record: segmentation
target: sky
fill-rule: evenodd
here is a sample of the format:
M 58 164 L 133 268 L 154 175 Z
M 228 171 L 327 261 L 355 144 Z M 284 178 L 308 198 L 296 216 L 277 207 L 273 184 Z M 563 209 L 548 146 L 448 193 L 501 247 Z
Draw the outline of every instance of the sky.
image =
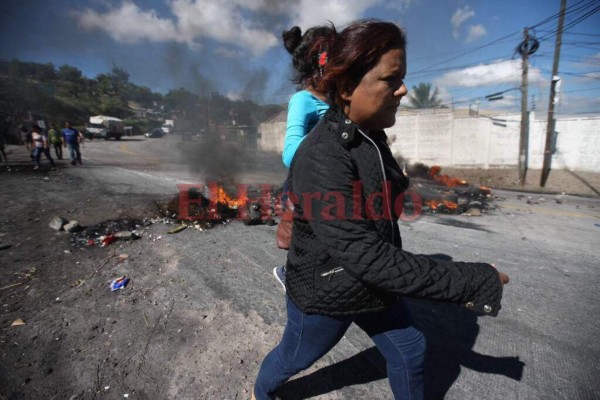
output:
M 182 87 L 200 95 L 215 91 L 234 99 L 248 99 L 263 104 L 285 104 L 296 89 L 291 82 L 291 59 L 281 43 L 281 32 L 295 25 L 304 29 L 332 21 L 339 30 L 354 19 L 377 18 L 397 23 L 405 29 L 408 41 L 406 85 L 410 89 L 422 82 L 430 82 L 437 88 L 444 104 L 458 108 L 477 107 L 483 110 L 520 111 L 521 93 L 516 89 L 521 83 L 521 57 L 515 50 L 523 38 L 523 29 L 528 26 L 530 35 L 539 40 L 539 49 L 530 57 L 528 107 L 537 112 L 547 112 L 560 0 L 217 0 L 3 0 L 0 4 L 0 59 L 53 63 L 56 67 L 67 64 L 77 67 L 89 78 L 111 71 L 113 67 L 124 68 L 130 75 L 130 81 L 162 93 Z M 600 114 L 600 0 L 568 0 L 559 68 L 560 88 L 555 111 L 560 114 Z M 504 99 L 489 102 L 484 96 L 504 90 Z

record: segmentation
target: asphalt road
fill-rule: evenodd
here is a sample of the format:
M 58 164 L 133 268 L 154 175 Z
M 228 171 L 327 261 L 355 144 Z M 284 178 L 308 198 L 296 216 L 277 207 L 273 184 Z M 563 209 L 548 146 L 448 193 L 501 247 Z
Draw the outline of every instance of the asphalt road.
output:
M 457 307 L 420 301 L 410 301 L 416 324 L 423 330 L 428 342 L 426 377 L 427 397 L 433 399 L 596 399 L 600 390 L 600 331 L 598 289 L 600 285 L 600 199 L 563 196 L 558 203 L 553 196 L 495 191 L 497 209 L 481 217 L 429 215 L 401 227 L 405 250 L 415 253 L 442 254 L 455 260 L 491 262 L 511 277 L 511 283 L 505 287 L 502 310 L 497 318 L 477 317 Z M 231 313 L 246 315 L 256 313 L 264 326 L 274 327 L 266 337 L 256 338 L 267 348 L 274 343 L 285 322 L 284 295 L 270 275 L 273 267 L 284 262 L 286 254 L 274 246 L 275 227 L 242 225 L 238 220 L 200 234 L 189 230 L 169 238 L 170 256 L 175 257 L 178 274 L 194 284 L 184 290 L 197 305 L 225 301 L 232 305 Z M 177 138 L 151 139 L 127 138 L 120 142 L 91 141 L 83 147 L 84 167 L 65 167 L 65 173 L 82 177 L 98 185 L 110 185 L 111 191 L 156 196 L 175 194 L 177 183 L 202 183 L 216 172 L 201 168 L 202 162 L 211 162 L 211 153 L 194 142 L 184 144 Z M 382 360 L 367 336 L 353 326 L 339 344 L 314 368 L 284 386 L 283 398 L 350 399 L 391 399 Z M 280 184 L 286 172 L 274 158 L 262 155 L 241 156 L 233 151 L 223 166 L 238 182 Z

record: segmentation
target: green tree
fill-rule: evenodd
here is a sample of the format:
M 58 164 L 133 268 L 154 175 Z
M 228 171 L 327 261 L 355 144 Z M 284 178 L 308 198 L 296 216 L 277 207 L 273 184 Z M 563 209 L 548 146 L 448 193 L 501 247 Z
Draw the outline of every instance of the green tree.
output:
M 83 79 L 82 72 L 77 68 L 66 64 L 59 67 L 57 75 L 59 80 L 69 81 L 74 82 Z
M 179 89 L 170 90 L 164 97 L 167 109 L 170 110 L 193 110 L 200 102 L 200 98 L 195 94 L 183 88 L 177 88 Z
M 438 91 L 437 87 L 432 91 L 432 83 L 419 82 L 418 86 L 413 86 L 411 92 L 408 96 L 409 101 L 412 108 L 421 109 L 441 107 L 442 101 L 438 96 Z

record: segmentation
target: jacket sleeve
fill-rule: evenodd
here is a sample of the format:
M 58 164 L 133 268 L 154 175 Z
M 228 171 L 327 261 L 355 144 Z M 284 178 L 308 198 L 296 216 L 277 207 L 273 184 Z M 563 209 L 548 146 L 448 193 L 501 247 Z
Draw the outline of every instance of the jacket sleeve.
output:
M 471 310 L 488 315 L 498 315 L 502 293 L 502 287 L 497 269 L 488 264 L 482 263 L 450 262 L 405 251 L 382 239 L 375 229 L 373 221 L 366 218 L 355 218 L 353 212 L 354 202 L 360 200 L 353 198 L 352 181 L 358 181 L 358 173 L 352 160 L 347 152 L 332 148 L 328 145 L 317 143 L 301 155 L 293 167 L 293 191 L 298 199 L 298 205 L 307 219 L 318 240 L 331 257 L 338 261 L 345 271 L 372 289 L 391 294 L 457 303 Z M 344 217 L 340 218 L 334 204 L 338 205 L 343 197 Z M 362 201 L 361 208 L 364 208 L 364 200 L 360 195 Z

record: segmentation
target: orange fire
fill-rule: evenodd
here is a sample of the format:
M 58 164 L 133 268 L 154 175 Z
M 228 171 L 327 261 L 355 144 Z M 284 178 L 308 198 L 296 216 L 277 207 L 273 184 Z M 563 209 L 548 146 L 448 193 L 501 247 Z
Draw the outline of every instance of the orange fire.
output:
M 440 175 L 441 167 L 439 166 L 432 166 L 429 171 L 430 178 L 443 185 L 450 187 L 462 186 L 467 185 L 466 181 L 446 175 Z
M 432 210 L 437 210 L 441 204 L 442 205 L 444 206 L 449 210 L 453 211 L 458 208 L 458 204 L 457 203 L 445 200 L 429 200 L 425 202 L 426 207 L 427 206 Z
M 238 193 L 238 199 L 232 198 L 227 194 L 222 186 L 218 186 L 216 190 L 216 202 L 226 205 L 230 208 L 237 208 L 241 206 L 245 205 L 248 199 L 247 198 L 246 193 Z M 212 194 L 214 192 L 211 190 Z

